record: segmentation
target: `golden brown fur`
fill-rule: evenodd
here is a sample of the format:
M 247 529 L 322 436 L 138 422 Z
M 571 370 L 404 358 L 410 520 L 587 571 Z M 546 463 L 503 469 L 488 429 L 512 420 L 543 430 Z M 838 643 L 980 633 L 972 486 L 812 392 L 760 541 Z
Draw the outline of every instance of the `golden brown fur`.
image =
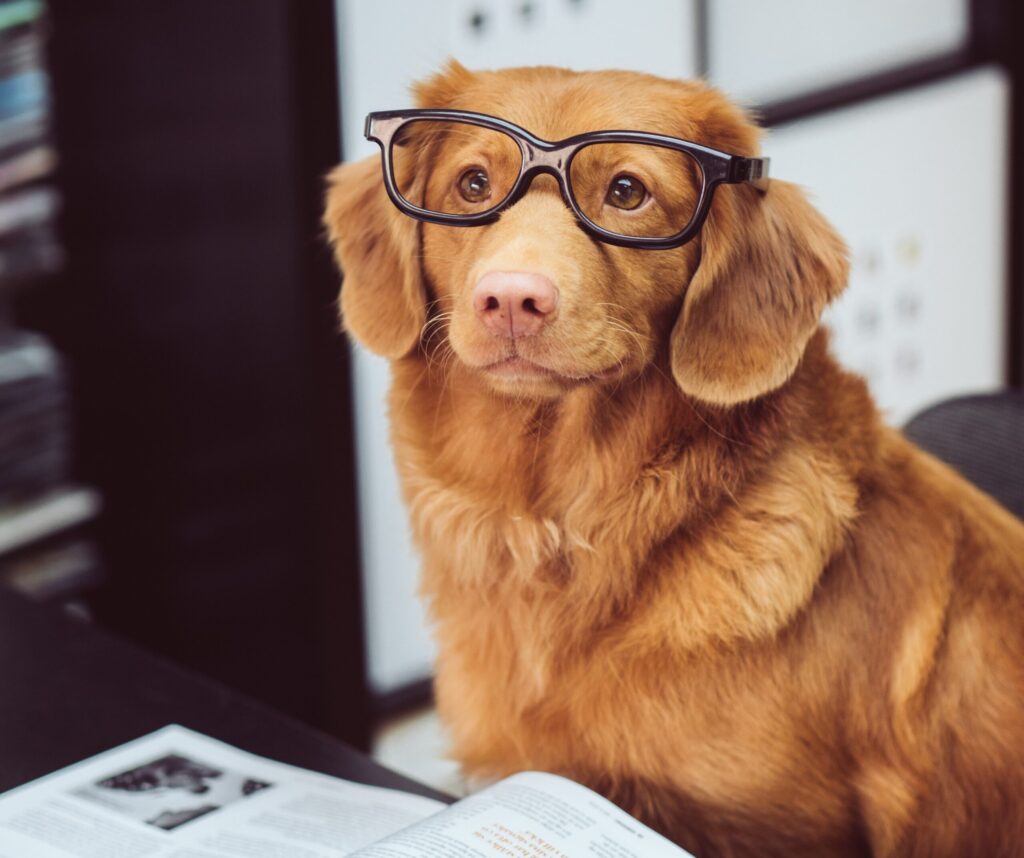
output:
M 436 694 L 460 760 L 470 774 L 492 778 L 531 767 L 563 773 L 601 791 L 703 858 L 714 856 L 1003 856 L 1024 854 L 1024 524 L 881 422 L 861 380 L 838 367 L 817 324 L 820 311 L 846 284 L 844 245 L 796 188 L 775 179 L 764 197 L 746 185 L 721 187 L 699 239 L 673 251 L 640 251 L 597 244 L 578 229 L 547 176 L 493 226 L 469 229 L 422 225 L 400 214 L 383 195 L 378 158 L 340 167 L 332 177 L 326 221 L 346 276 L 341 300 L 346 327 L 369 348 L 392 358 L 391 416 L 396 457 L 423 562 L 423 580 L 440 644 Z M 550 68 L 471 73 L 455 65 L 417 89 L 421 106 L 465 108 L 503 116 L 550 140 L 601 127 L 670 133 L 743 155 L 757 153 L 757 130 L 710 87 L 618 72 L 577 74 Z M 565 374 L 528 382 L 491 378 L 481 369 L 504 346 L 482 333 L 468 306 L 468 290 L 484 270 L 542 271 L 562 290 L 560 314 L 545 332 L 524 345 L 532 359 Z M 444 192 L 445 152 L 423 162 L 426 195 Z

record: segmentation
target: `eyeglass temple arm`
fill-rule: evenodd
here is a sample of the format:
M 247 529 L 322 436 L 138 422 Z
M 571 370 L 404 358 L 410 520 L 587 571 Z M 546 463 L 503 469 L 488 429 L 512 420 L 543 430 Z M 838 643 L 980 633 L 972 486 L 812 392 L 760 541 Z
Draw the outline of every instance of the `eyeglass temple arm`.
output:
M 769 172 L 770 158 L 750 158 L 734 156 L 729 165 L 727 183 L 749 183 L 762 192 L 767 192 L 769 185 Z

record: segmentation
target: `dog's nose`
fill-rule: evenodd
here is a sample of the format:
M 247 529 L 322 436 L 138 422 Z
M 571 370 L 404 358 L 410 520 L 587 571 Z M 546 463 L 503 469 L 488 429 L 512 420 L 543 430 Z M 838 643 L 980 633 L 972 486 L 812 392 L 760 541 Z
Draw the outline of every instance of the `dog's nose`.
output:
M 559 295 L 557 289 L 548 277 L 538 273 L 520 272 L 492 271 L 481 277 L 473 289 L 473 305 L 477 315 L 486 328 L 494 334 L 512 339 L 534 335 L 551 319 L 557 307 Z

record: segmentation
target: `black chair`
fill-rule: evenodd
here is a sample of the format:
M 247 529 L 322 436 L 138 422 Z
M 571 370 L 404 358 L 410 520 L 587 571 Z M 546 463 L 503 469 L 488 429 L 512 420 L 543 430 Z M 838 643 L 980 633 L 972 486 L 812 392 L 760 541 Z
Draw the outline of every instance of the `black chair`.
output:
M 966 478 L 993 497 L 1019 517 L 1024 518 L 1024 392 L 1010 391 L 992 394 L 968 396 L 945 401 L 931 407 L 912 418 L 904 429 L 906 437 L 956 469 Z

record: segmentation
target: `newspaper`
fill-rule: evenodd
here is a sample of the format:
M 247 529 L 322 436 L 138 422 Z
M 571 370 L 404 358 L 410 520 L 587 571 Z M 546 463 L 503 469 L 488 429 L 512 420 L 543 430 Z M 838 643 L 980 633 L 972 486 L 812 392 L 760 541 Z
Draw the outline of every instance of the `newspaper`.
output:
M 413 794 L 349 782 L 257 756 L 173 724 L 144 737 L 71 766 L 0 796 L 0 858 L 307 858 L 495 858 L 685 858 L 688 854 L 590 790 L 558 776 L 534 772 L 519 773 L 450 806 Z

